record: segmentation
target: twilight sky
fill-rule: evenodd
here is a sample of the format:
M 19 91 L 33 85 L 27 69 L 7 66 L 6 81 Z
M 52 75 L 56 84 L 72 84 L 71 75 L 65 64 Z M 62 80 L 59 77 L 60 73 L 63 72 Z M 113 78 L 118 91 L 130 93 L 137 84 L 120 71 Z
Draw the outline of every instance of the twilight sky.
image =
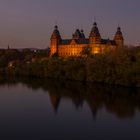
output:
M 113 38 L 117 28 L 118 24 L 122 27 L 123 32 L 125 39 L 125 44 L 136 44 L 136 45 L 140 44 L 140 0 L 0 0 L 0 48 L 6 48 L 9 44 L 11 48 L 23 48 L 27 47 L 40 48 L 45 48 L 49 46 L 49 41 L 55 24 L 57 23 L 61 34 L 62 38 L 71 38 L 72 34 L 76 28 L 83 28 L 87 37 L 91 29 L 94 21 L 95 16 L 99 27 L 101 34 L 103 38 Z

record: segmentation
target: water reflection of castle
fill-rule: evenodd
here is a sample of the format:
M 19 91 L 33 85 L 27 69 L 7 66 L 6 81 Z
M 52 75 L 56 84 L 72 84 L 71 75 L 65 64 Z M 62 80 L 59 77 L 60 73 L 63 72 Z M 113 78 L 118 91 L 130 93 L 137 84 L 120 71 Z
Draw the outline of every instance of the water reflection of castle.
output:
M 140 110 L 140 91 L 139 89 L 135 89 L 118 87 L 114 87 L 87 83 L 86 85 L 78 82 L 63 82 L 51 80 L 45 80 L 45 81 L 38 79 L 40 80 L 26 79 L 21 79 L 21 82 L 26 84 L 29 88 L 33 88 L 31 89 L 36 90 L 40 88 L 47 92 L 45 93 L 49 94 L 51 104 L 57 114 L 59 110 L 61 99 L 65 99 L 67 98 L 71 100 L 77 110 L 80 107 L 82 107 L 85 101 L 88 105 L 91 111 L 94 118 L 96 118 L 98 114 L 99 111 L 104 108 L 106 111 L 112 114 L 121 119 L 132 118 L 134 117 L 137 110 Z M 6 83 L 2 83 L 5 84 L 8 82 L 8 86 L 16 84 L 16 81 L 10 81 L 6 80 Z
M 140 102 L 139 104 L 140 99 L 138 96 L 140 95 L 140 92 L 136 90 L 135 91 L 133 90 L 128 89 L 115 87 L 117 88 L 114 91 L 114 87 L 102 86 L 102 88 L 101 89 L 101 85 L 96 85 L 90 84 L 85 86 L 81 83 L 60 83 L 58 84 L 57 82 L 52 84 L 50 81 L 48 84 L 48 88 L 47 88 L 50 98 L 51 103 L 53 107 L 56 112 L 59 111 L 59 106 L 62 98 L 67 98 L 71 99 L 76 109 L 78 109 L 83 106 L 83 104 L 85 101 L 88 105 L 92 113 L 94 119 L 95 118 L 96 118 L 99 111 L 100 110 L 104 108 L 108 111 L 107 112 L 114 114 L 119 118 L 121 119 L 130 118 L 134 117 L 135 113 L 135 107 L 140 108 Z

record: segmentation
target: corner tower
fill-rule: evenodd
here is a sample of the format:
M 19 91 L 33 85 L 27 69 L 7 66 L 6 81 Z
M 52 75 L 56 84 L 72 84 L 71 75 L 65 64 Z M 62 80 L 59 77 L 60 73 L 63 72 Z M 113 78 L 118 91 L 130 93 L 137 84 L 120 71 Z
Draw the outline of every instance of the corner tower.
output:
M 99 30 L 97 26 L 97 24 L 98 23 L 94 22 L 92 29 L 89 36 L 89 43 L 92 44 L 100 44 L 101 42 L 101 36 L 99 32 Z
M 51 55 L 56 54 L 54 53 L 58 53 L 58 45 L 59 45 L 61 41 L 61 37 L 59 32 L 58 27 L 59 26 L 55 25 L 53 33 L 50 40 L 51 40 L 51 44 L 49 45 L 51 45 L 50 50 L 51 48 Z
M 122 47 L 124 44 L 124 40 L 122 32 L 120 26 L 119 28 L 118 26 L 117 31 L 114 38 L 115 41 L 118 46 L 118 47 Z

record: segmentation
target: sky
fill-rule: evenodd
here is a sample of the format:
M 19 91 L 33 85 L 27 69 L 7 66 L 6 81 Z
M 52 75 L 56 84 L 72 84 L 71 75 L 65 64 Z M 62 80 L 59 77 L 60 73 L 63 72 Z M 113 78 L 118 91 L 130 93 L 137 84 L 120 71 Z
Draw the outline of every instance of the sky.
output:
M 99 28 L 102 38 L 108 38 L 112 39 L 117 29 L 117 25 L 121 26 L 124 36 L 125 40 L 125 44 L 132 45 L 140 45 L 140 0 L 0 0 L 0 48 L 7 48 L 8 44 L 12 48 L 39 48 L 43 49 L 48 47 L 50 43 L 50 37 L 53 31 L 55 23 L 59 28 L 62 38 L 71 38 L 73 34 L 77 28 L 84 29 L 84 31 L 87 38 L 92 27 L 95 17 Z

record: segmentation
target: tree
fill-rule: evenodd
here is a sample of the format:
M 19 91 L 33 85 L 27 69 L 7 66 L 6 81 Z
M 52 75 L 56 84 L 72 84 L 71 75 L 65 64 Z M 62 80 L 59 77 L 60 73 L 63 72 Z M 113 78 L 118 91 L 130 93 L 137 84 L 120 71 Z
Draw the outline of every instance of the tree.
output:
M 53 58 L 57 58 L 58 57 L 58 53 L 54 53 L 51 57 Z
M 91 47 L 87 46 L 83 47 L 83 48 L 81 52 L 81 56 L 82 55 L 86 57 L 90 56 L 91 54 Z

